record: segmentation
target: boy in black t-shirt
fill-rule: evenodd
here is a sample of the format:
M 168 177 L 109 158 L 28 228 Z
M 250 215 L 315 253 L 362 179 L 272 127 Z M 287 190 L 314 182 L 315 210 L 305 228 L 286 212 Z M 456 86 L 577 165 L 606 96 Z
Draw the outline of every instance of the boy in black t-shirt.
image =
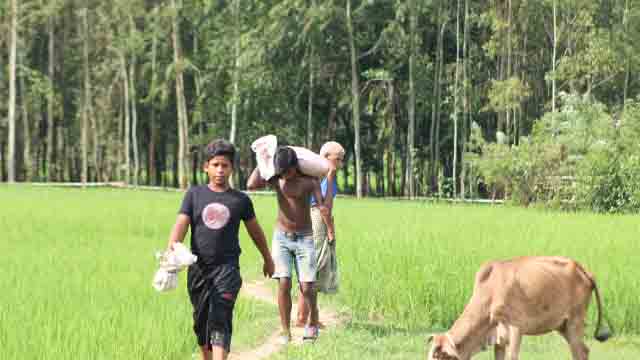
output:
M 171 232 L 168 247 L 172 249 L 174 243 L 183 241 L 188 228 L 191 227 L 191 250 L 198 258 L 197 262 L 189 267 L 187 280 L 189 296 L 193 306 L 194 329 L 203 360 L 222 360 L 226 358 L 230 350 L 233 310 L 238 292 L 242 284 L 239 268 L 239 258 L 241 251 L 238 237 L 239 225 L 242 220 L 255 245 L 262 255 L 264 261 L 263 272 L 268 278 L 274 273 L 274 263 L 269 251 L 264 233 L 256 219 L 252 202 L 247 195 L 230 187 L 229 178 L 233 170 L 234 146 L 225 140 L 216 140 L 207 145 L 205 152 L 204 170 L 208 175 L 209 181 L 208 185 L 192 186 L 186 193 L 175 224 Z

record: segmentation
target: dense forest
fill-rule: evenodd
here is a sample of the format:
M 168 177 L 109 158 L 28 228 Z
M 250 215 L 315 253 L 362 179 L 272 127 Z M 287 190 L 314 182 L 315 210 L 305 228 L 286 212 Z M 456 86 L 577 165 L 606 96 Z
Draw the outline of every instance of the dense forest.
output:
M 348 151 L 342 190 L 361 196 L 515 196 L 525 203 L 559 196 L 539 195 L 551 179 L 569 179 L 573 189 L 577 179 L 588 179 L 588 193 L 601 185 L 600 172 L 614 171 L 619 200 L 640 197 L 633 184 L 623 183 L 630 170 L 640 179 L 637 141 L 640 112 L 636 103 L 639 92 L 640 5 L 635 0 L 231 0 L 2 0 L 0 7 L 0 176 L 3 181 L 99 182 L 120 181 L 133 185 L 185 186 L 202 181 L 198 150 L 213 138 L 226 137 L 240 148 L 234 181 L 241 187 L 255 163 L 249 145 L 258 137 L 272 132 L 284 143 L 302 145 L 317 151 L 325 140 L 339 140 Z M 628 154 L 613 171 L 606 159 Z

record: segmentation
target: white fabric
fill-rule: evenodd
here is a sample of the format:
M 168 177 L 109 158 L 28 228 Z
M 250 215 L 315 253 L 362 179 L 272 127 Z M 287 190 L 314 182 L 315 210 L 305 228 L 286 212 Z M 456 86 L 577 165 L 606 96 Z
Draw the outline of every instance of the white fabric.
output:
M 298 166 L 301 172 L 306 175 L 320 178 L 326 176 L 329 170 L 330 166 L 329 161 L 319 155 L 308 149 L 301 147 L 294 146 L 290 146 L 296 153 L 298 160 Z
M 159 292 L 163 292 L 175 289 L 177 286 L 177 273 L 183 269 L 189 266 L 197 261 L 197 256 L 193 255 L 185 245 L 181 243 L 175 243 L 172 250 L 156 253 L 156 257 L 159 262 L 159 268 L 155 274 L 152 283 L 153 287 Z
M 261 177 L 266 180 L 271 179 L 275 173 L 274 158 L 278 143 L 275 135 L 266 135 L 257 139 L 251 144 L 251 148 L 256 154 L 257 167 L 258 167 Z M 301 172 L 306 175 L 320 178 L 326 176 L 330 167 L 330 163 L 323 157 L 304 147 L 290 146 L 296 153 L 298 160 L 298 165 Z
M 275 135 L 267 135 L 257 139 L 251 144 L 251 148 L 256 154 L 257 167 L 258 167 L 260 174 L 263 179 L 268 180 L 275 174 L 275 169 L 273 160 L 277 147 L 277 139 Z
M 161 267 L 160 267 L 155 274 L 153 280 L 152 284 L 155 289 L 159 292 L 165 292 L 173 290 L 177 287 L 177 272 L 167 270 Z

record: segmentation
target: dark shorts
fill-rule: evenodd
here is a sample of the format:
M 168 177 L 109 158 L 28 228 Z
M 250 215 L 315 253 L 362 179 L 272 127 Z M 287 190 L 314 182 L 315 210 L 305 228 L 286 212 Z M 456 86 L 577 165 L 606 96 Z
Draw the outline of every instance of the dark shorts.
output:
M 231 343 L 233 310 L 242 282 L 238 265 L 227 264 L 219 265 L 205 271 L 196 264 L 192 264 L 188 270 L 187 283 L 189 296 L 193 307 L 194 330 L 199 346 L 222 346 L 229 353 Z

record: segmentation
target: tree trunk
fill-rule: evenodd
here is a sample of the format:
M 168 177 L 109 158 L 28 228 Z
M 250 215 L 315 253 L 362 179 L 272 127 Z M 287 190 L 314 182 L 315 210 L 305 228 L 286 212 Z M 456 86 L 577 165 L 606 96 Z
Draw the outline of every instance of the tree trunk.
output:
M 511 0 L 507 0 L 507 56 L 507 62 L 505 74 L 506 74 L 505 79 L 510 79 L 512 74 L 512 44 L 511 40 L 512 32 L 512 6 Z M 505 133 L 507 141 L 507 145 L 511 143 L 511 128 L 512 124 L 511 123 L 513 120 L 511 114 L 512 109 L 507 108 L 505 112 L 506 120 L 506 126 Z
M 467 169 L 464 158 L 468 139 L 468 133 L 469 125 L 467 120 L 469 111 L 468 87 L 467 68 L 467 62 L 468 52 L 467 48 L 468 26 L 468 0 L 465 0 L 465 4 L 463 28 L 463 57 L 462 62 L 463 82 L 463 113 L 462 146 L 460 163 L 462 164 L 461 168 L 460 185 L 460 192 L 461 198 L 465 199 L 465 185 Z
M 31 153 L 31 139 L 29 119 L 27 91 L 25 85 L 24 76 L 20 76 L 20 81 L 21 95 L 22 116 L 23 138 L 23 153 L 24 175 L 24 181 L 31 182 L 33 175 L 33 165 Z M 21 63 L 26 65 L 24 54 L 26 50 L 21 51 Z
M 360 137 L 360 103 L 359 80 L 357 61 L 357 56 L 355 48 L 354 30 L 353 27 L 351 13 L 351 0 L 347 0 L 346 15 L 347 26 L 351 59 L 351 71 L 352 79 L 351 83 L 352 101 L 352 111 L 354 131 L 354 140 L 356 187 L 356 194 L 357 198 L 362 198 L 362 173 L 361 160 Z
M 0 181 L 3 182 L 7 180 L 6 168 L 6 144 L 3 136 L 1 139 L 0 137 Z
M 388 153 L 387 162 L 388 173 L 387 177 L 388 181 L 388 191 L 389 195 L 394 196 L 396 195 L 396 158 L 395 154 L 396 132 L 396 104 L 395 85 L 393 81 L 389 81 L 388 92 L 388 102 L 391 108 L 389 122 L 390 120 L 390 129 L 389 140 L 387 144 Z
M 55 129 L 53 113 L 54 111 L 54 84 L 55 70 L 54 66 L 55 62 L 55 38 L 53 16 L 50 16 L 47 23 L 48 35 L 48 75 L 51 86 L 47 95 L 47 110 L 46 145 L 46 164 L 47 168 L 46 177 L 47 182 L 55 179 L 57 172 L 56 165 L 53 161 L 54 145 L 54 137 Z
M 8 141 L 7 164 L 7 181 L 11 183 L 15 182 L 16 174 L 15 175 L 16 165 L 16 124 L 15 117 L 16 95 L 16 59 L 17 43 L 18 11 L 17 0 L 10 0 L 11 21 L 10 36 L 9 75 L 9 91 L 8 114 Z
M 188 141 L 188 124 L 184 92 L 183 63 L 180 41 L 180 32 L 178 20 L 176 0 L 172 0 L 172 6 L 174 11 L 173 24 L 173 32 L 172 36 L 173 40 L 175 70 L 176 72 L 176 89 L 178 121 L 179 137 L 179 141 L 177 155 L 177 173 L 179 188 L 186 189 L 188 185 L 188 161 L 187 157 Z
M 136 85 L 135 67 L 136 65 L 136 55 L 133 53 L 129 69 L 129 74 L 130 94 L 132 122 L 131 126 L 132 138 L 133 162 L 133 182 L 134 186 L 138 186 L 139 184 L 139 157 L 137 133 L 137 108 Z M 132 36 L 136 33 L 135 24 L 131 15 L 130 17 L 131 32 Z
M 415 136 L 415 116 L 416 98 L 414 80 L 416 48 L 415 41 L 417 26 L 417 17 L 416 0 L 411 0 L 410 5 L 411 9 L 410 14 L 410 28 L 409 32 L 410 40 L 409 69 L 409 78 L 408 111 L 409 123 L 407 133 L 407 167 L 408 191 L 407 195 L 412 199 L 415 195 L 415 191 L 414 176 L 413 172 L 414 168 Z
M 441 81 L 444 68 L 444 44 L 443 46 L 444 38 L 444 33 L 447 22 L 443 22 L 441 29 L 439 43 L 439 63 L 437 67 L 438 70 L 437 81 L 436 103 L 435 120 L 434 149 L 434 160 L 432 164 L 432 169 L 431 173 L 432 177 L 432 191 L 438 191 L 438 169 L 440 162 L 440 148 L 439 144 L 441 111 L 440 107 L 441 93 Z
M 240 0 L 234 0 L 234 19 L 235 17 L 234 35 L 235 39 L 234 44 L 234 57 L 233 80 L 233 89 L 231 115 L 231 123 L 230 142 L 235 144 L 237 133 L 237 111 L 239 100 L 239 81 L 240 59 Z
M 337 103 L 335 106 L 332 106 L 329 115 L 327 123 L 327 134 L 326 138 L 329 139 L 334 139 L 335 135 L 336 126 L 337 107 Z
M 130 152 L 131 154 L 130 143 L 131 136 L 130 131 L 131 127 L 130 120 L 130 98 L 129 93 L 130 89 L 126 60 L 123 49 L 120 53 L 121 71 L 123 79 L 124 101 L 123 99 L 124 120 L 123 129 L 124 147 L 123 151 L 124 159 L 124 183 L 128 185 L 131 183 L 131 165 Z
M 155 96 L 151 97 L 149 106 L 151 107 L 149 130 L 150 130 L 148 154 L 148 179 L 147 183 L 150 184 L 155 180 L 155 185 L 160 185 L 157 175 L 156 158 L 156 148 L 158 133 L 156 122 Z M 156 71 L 157 63 L 157 23 L 153 23 L 152 50 L 151 71 L 152 73 L 151 88 L 153 92 L 157 84 L 157 75 Z M 158 6 L 156 6 L 153 11 L 154 15 L 154 19 L 157 19 L 158 10 Z
M 89 119 L 92 133 L 92 143 L 93 147 L 92 156 L 92 161 L 94 169 L 95 180 L 99 182 L 103 180 L 103 171 L 100 159 L 100 132 L 99 123 L 94 110 L 93 101 L 93 94 L 91 88 L 91 74 L 89 70 L 88 58 L 88 47 L 85 59 L 87 72 L 85 74 L 86 107 L 88 119 Z M 89 35 L 88 21 L 85 25 L 85 30 L 88 37 Z
M 133 152 L 133 182 L 134 186 L 139 186 L 139 165 L 140 161 L 139 156 L 137 136 L 137 110 L 136 89 L 135 66 L 136 60 L 135 56 L 133 56 L 131 64 L 129 64 L 130 68 L 130 72 L 129 81 L 131 89 L 130 92 L 132 122 L 131 127 L 132 150 Z
M 55 164 L 56 174 L 55 176 L 58 181 L 65 181 L 66 177 L 65 174 L 68 173 L 67 168 L 67 159 L 65 155 L 65 149 L 64 128 L 65 124 L 62 119 L 59 124 L 55 128 L 57 133 L 56 136 L 56 157 Z
M 91 100 L 90 96 L 89 63 L 88 56 L 89 58 L 88 41 L 89 34 L 88 23 L 88 9 L 86 6 L 82 11 L 82 28 L 81 33 L 83 33 L 83 60 L 84 82 L 84 96 L 82 110 L 81 139 L 81 152 L 82 156 L 81 175 L 81 181 L 84 185 L 88 180 L 88 128 L 89 104 Z
M 625 58 L 625 76 L 623 88 L 623 112 L 625 106 L 628 94 L 628 90 L 630 78 L 630 62 L 629 60 L 631 56 L 626 50 L 627 55 Z M 623 28 L 625 33 L 625 37 L 629 38 L 628 37 L 628 22 L 627 20 L 629 8 L 629 1 L 625 0 L 624 6 L 623 19 Z
M 457 0 L 456 21 L 456 64 L 455 69 L 454 92 L 454 100 L 453 119 L 454 125 L 453 148 L 453 162 L 452 166 L 453 182 L 453 198 L 458 197 L 457 188 L 457 173 L 458 133 L 458 107 L 459 89 L 460 45 L 459 36 L 460 38 L 460 16 L 461 4 L 460 0 Z
M 435 191 L 437 178 L 435 173 L 436 163 L 435 155 L 437 146 L 436 133 L 436 127 L 439 103 L 439 76 L 440 72 L 439 68 L 440 62 L 439 58 L 441 53 L 439 50 L 441 46 L 440 42 L 441 38 L 438 33 L 436 48 L 435 49 L 436 55 L 434 67 L 434 77 L 432 95 L 432 109 L 430 129 L 430 163 L 429 176 L 430 190 L 431 192 Z M 442 32 L 441 28 L 445 25 L 441 22 L 442 2 L 438 0 L 437 21 L 438 29 Z
M 553 2 L 553 44 L 552 67 L 552 74 L 553 72 L 552 81 L 552 113 L 555 114 L 556 108 L 556 68 L 557 46 L 558 41 L 557 32 L 557 1 L 555 0 Z M 555 120 L 553 123 L 555 124 Z
M 93 137 L 93 158 L 92 160 L 95 167 L 95 175 L 96 181 L 100 182 L 104 181 L 104 154 L 101 153 L 101 148 L 102 132 L 100 127 L 100 123 L 99 119 L 96 115 L 93 103 L 90 99 L 89 105 L 89 118 L 91 122 L 91 125 Z M 92 98 L 92 92 L 90 98 L 91 100 Z
M 205 130 L 205 126 L 202 115 L 203 112 L 202 107 L 202 102 L 200 98 L 201 90 L 201 80 L 198 72 L 194 76 L 196 100 L 197 98 L 196 105 L 197 109 L 194 113 L 194 123 L 197 124 L 197 128 L 198 138 L 204 139 Z M 203 161 L 200 160 L 200 152 L 195 152 L 193 155 L 194 160 L 192 162 L 192 184 L 200 184 L 198 177 L 203 172 L 199 171 L 200 165 Z M 193 58 L 197 59 L 198 55 L 199 43 L 197 34 L 193 34 Z M 236 175 L 238 171 L 234 171 L 232 175 Z
M 313 45 L 311 45 L 310 53 L 309 58 L 309 78 L 308 101 L 308 106 L 307 129 L 307 139 L 306 144 L 307 148 L 312 149 L 313 145 L 313 139 L 314 135 L 313 130 L 313 113 L 314 91 L 314 54 Z

